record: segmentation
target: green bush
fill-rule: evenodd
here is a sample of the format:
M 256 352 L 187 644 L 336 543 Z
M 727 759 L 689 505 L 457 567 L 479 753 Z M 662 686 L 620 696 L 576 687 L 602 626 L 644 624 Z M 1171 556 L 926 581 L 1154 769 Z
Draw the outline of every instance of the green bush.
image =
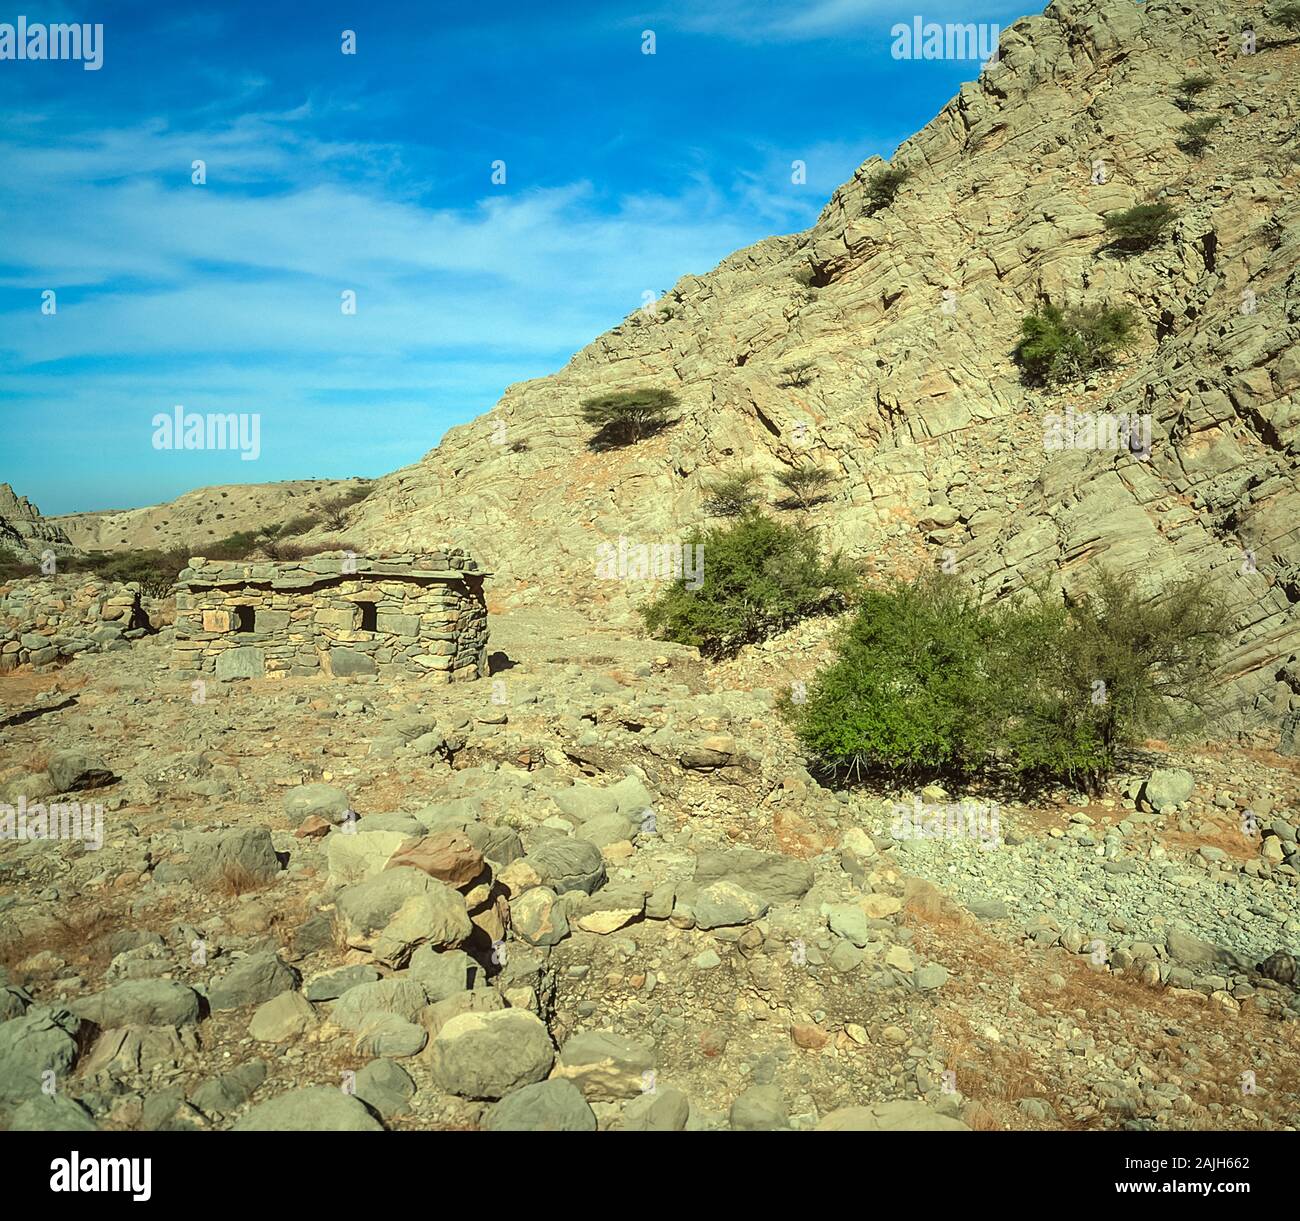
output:
M 1198 73 L 1184 77 L 1177 85 L 1177 94 L 1175 101 L 1180 108 L 1186 111 L 1193 109 L 1195 105 L 1195 98 L 1214 84 L 1214 79 L 1210 74 Z
M 263 534 L 261 529 L 238 531 L 222 539 L 201 544 L 190 554 L 199 555 L 212 560 L 241 560 L 248 559 L 259 549 Z
M 1223 122 L 1219 116 L 1204 116 L 1182 125 L 1179 130 L 1179 137 L 1176 142 L 1177 147 L 1189 156 L 1200 157 L 1206 152 L 1209 146 L 1209 134 Z
M 866 195 L 870 215 L 891 205 L 900 189 L 910 176 L 910 170 L 900 167 L 889 166 L 875 172 L 869 179 L 866 185 Z
M 832 478 L 828 472 L 810 463 L 799 467 L 789 469 L 778 474 L 777 478 L 782 487 L 790 494 L 787 504 L 796 504 L 801 508 L 806 509 L 812 505 L 826 499 Z
M 755 472 L 744 471 L 722 476 L 704 484 L 705 499 L 704 504 L 705 511 L 711 516 L 726 517 L 738 516 L 756 507 L 760 500 L 760 494 L 755 487 L 758 478 Z
M 1203 580 L 1183 581 L 1154 596 L 1118 574 L 1101 572 L 1091 590 L 1062 607 L 1039 596 L 1038 605 L 1026 614 L 1037 626 L 1026 672 L 1032 677 L 1008 727 L 1007 745 L 1018 773 L 1034 776 L 1056 776 L 1091 789 L 1117 764 L 1118 755 L 1150 736 L 1178 732 L 1196 725 L 1211 689 L 1214 661 L 1227 636 L 1226 611 Z
M 1107 231 L 1113 235 L 1113 246 L 1118 250 L 1133 253 L 1149 250 L 1157 242 L 1168 227 L 1177 217 L 1175 210 L 1167 203 L 1141 204 L 1126 210 L 1109 213 L 1104 217 L 1104 224 Z
M 990 751 L 989 727 L 996 704 L 991 685 L 998 677 L 986 668 L 993 636 L 991 619 L 981 612 L 974 594 L 950 576 L 932 575 L 911 584 L 900 583 L 863 593 L 856 615 L 840 635 L 833 663 L 819 672 L 810 685 L 805 704 L 784 704 L 803 746 L 820 767 L 857 778 L 878 770 L 909 774 L 970 771 Z
M 89 573 L 103 580 L 123 583 L 138 582 L 145 596 L 159 598 L 170 596 L 178 573 L 186 566 L 189 552 L 183 549 L 174 548 L 167 550 L 151 549 L 111 552 L 95 552 L 58 558 L 58 572 Z
M 1045 303 L 1040 309 L 1022 319 L 1022 336 L 1013 354 L 1030 384 L 1051 385 L 1078 379 L 1111 364 L 1117 353 L 1134 342 L 1134 317 L 1128 308 L 1105 305 L 1087 306 L 1067 310 Z
M 805 388 L 813 382 L 819 373 L 815 362 L 807 361 L 785 367 L 779 370 L 780 380 L 777 384 L 783 387 Z
M 813 679 L 805 704 L 783 704 L 805 749 L 820 768 L 856 777 L 879 771 L 903 776 L 1000 770 L 1028 784 L 1059 781 L 1092 790 L 1114 770 L 1121 755 L 1149 735 L 1188 727 L 1208 690 L 1213 662 L 1225 634 L 1223 611 L 1200 582 L 1184 582 L 1157 599 L 1144 595 L 1130 580 L 1102 572 L 1089 593 L 1067 604 L 1039 589 L 1029 597 L 981 606 L 968 586 L 940 574 L 864 593 L 857 614 L 840 637 L 834 661 Z
M 600 443 L 631 442 L 635 444 L 643 437 L 665 426 L 668 422 L 668 413 L 678 406 L 678 397 L 673 391 L 661 388 L 642 388 L 596 395 L 580 404 L 583 421 L 599 429 L 595 442 Z
M 640 612 L 649 631 L 658 637 L 697 647 L 708 657 L 733 655 L 741 646 L 767 638 L 808 617 L 844 609 L 856 583 L 855 575 L 838 554 L 823 558 L 814 531 L 778 522 L 753 509 L 725 526 L 695 532 L 686 540 L 687 546 L 703 546 L 702 579 L 697 589 L 690 589 L 687 579 L 676 580 Z

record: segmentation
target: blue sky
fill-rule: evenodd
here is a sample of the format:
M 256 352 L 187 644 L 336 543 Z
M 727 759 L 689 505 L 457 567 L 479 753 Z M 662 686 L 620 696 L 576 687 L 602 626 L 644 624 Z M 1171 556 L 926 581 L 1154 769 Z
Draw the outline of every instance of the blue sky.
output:
M 245 4 L 238 0 L 179 8 L 129 1 L 90 6 L 3 0 L 0 23 L 103 22 L 103 66 L 0 60 L 0 477 L 50 513 L 152 504 L 205 484 L 382 474 L 421 457 L 449 427 L 489 410 L 508 383 L 553 372 L 584 344 L 686 273 L 702 274 L 739 246 L 811 225 L 832 190 L 872 153 L 887 156 L 979 70 L 975 61 L 898 61 L 890 56 L 890 26 L 914 18 L 1011 23 L 1025 8 L 948 2 L 925 6 L 871 0 L 591 2 Z M 151 419 L 181 403 L 188 411 L 260 414 L 261 456 L 154 449 Z M 807 184 L 790 182 L 794 159 L 807 162 Z M 207 184 L 191 183 L 193 160 L 206 162 Z M 341 313 L 342 291 L 356 292 L 356 315 Z M 356 31 L 356 55 L 340 51 L 345 29 Z M 654 31 L 655 55 L 642 54 L 644 30 Z M 57 313 L 41 312 L 45 291 L 54 291 Z M 505 184 L 491 182 L 496 160 L 505 162 Z

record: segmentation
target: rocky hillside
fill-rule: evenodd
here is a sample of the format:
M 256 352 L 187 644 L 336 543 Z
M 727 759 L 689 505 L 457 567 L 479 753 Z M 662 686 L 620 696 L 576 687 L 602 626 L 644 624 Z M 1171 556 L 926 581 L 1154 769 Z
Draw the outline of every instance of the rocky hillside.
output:
M 77 548 L 88 551 L 194 548 L 244 532 L 309 514 L 318 514 L 323 504 L 365 483 L 355 480 L 298 480 L 265 484 L 223 485 L 194 490 L 164 504 L 129 510 L 68 514 L 48 520 L 63 530 Z
M 1064 0 L 1002 32 L 1000 61 L 959 92 L 893 159 L 912 174 L 890 207 L 872 213 L 865 184 L 882 163 L 872 158 L 830 200 L 813 229 L 742 249 L 707 275 L 683 277 L 650 312 L 639 310 L 552 376 L 512 386 L 491 412 L 452 432 L 420 462 L 383 479 L 348 530 L 373 547 L 404 547 L 451 537 L 485 558 L 504 600 L 577 600 L 617 611 L 644 596 L 645 586 L 595 579 L 595 545 L 603 540 L 668 541 L 701 519 L 704 479 L 743 465 L 760 472 L 774 495 L 776 473 L 811 459 L 834 476 L 834 496 L 812 515 L 833 541 L 888 572 L 936 562 L 951 548 L 959 570 L 997 594 L 1049 572 L 1068 588 L 1086 584 L 1093 565 L 1103 562 L 1155 587 L 1189 573 L 1209 573 L 1229 601 L 1236 630 L 1222 686 L 1232 721 L 1271 725 L 1300 697 L 1300 492 L 1297 488 L 1296 390 L 1300 387 L 1300 234 L 1287 206 L 1299 184 L 1300 50 L 1248 0 Z M 1041 302 L 1130 304 L 1141 318 L 1142 340 L 1111 373 L 1053 393 L 1026 389 L 1010 356 L 1023 316 Z M 633 447 L 594 451 L 577 406 L 592 393 L 634 386 L 671 387 L 683 404 L 675 426 Z M 1127 452 L 1046 451 L 1043 416 L 1065 410 L 1150 413 L 1153 443 L 1149 462 Z M 1108 248 L 1103 215 L 1145 201 L 1169 202 L 1179 219 L 1151 252 L 1123 258 Z M 1193 113 L 1221 119 L 1203 158 L 1180 152 L 1176 82 L 1194 71 L 1213 77 Z M 1258 28 L 1257 52 L 1240 54 L 1240 29 Z
M 39 510 L 24 496 L 17 496 L 10 484 L 0 484 L 0 549 L 26 560 L 39 559 L 45 551 L 51 550 L 57 554 L 65 554 L 73 550 L 71 542 L 64 530 L 51 519 L 44 518 Z

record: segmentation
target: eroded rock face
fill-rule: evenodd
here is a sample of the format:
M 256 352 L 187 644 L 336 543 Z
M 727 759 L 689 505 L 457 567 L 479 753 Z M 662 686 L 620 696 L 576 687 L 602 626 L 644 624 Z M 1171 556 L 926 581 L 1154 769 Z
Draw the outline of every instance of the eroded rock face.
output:
M 24 558 L 40 559 L 43 553 L 66 554 L 72 550 L 72 543 L 64 529 L 53 521 L 42 516 L 39 509 L 24 496 L 17 495 L 8 483 L 0 484 L 0 547 Z
M 881 162 L 871 158 L 832 196 L 813 228 L 741 249 L 708 274 L 679 279 L 655 311 L 636 311 L 552 376 L 512 386 L 491 413 L 451 431 L 422 462 L 384 478 L 357 511 L 358 524 L 386 544 L 429 535 L 464 540 L 506 587 L 513 576 L 541 595 L 620 606 L 637 601 L 636 582 L 600 581 L 593 565 L 597 543 L 675 538 L 701 517 L 705 483 L 744 455 L 775 500 L 775 474 L 812 458 L 835 477 L 832 499 L 809 514 L 831 543 L 903 570 L 940 563 L 947 548 L 961 572 L 994 596 L 1043 577 L 1072 590 L 1085 589 L 1098 562 L 1159 587 L 1189 573 L 1208 575 L 1240 631 L 1223 661 L 1223 699 L 1243 721 L 1274 721 L 1300 693 L 1300 680 L 1280 673 L 1299 648 L 1300 546 L 1295 394 L 1300 387 L 1300 230 L 1274 219 L 1294 186 L 1284 157 L 1265 154 L 1291 138 L 1289 69 L 1271 56 L 1234 54 L 1246 9 L 1223 0 L 1186 7 L 1115 0 L 1068 0 L 1003 30 L 999 62 L 960 91 L 893 159 L 912 173 L 890 208 L 872 213 L 866 187 Z M 1055 394 L 1026 390 L 1010 357 L 1023 317 L 1044 297 L 1057 302 L 1125 302 L 1140 316 L 1143 342 L 1114 372 Z M 635 446 L 591 455 L 574 403 L 630 383 L 672 387 L 684 405 L 675 426 Z M 1124 450 L 1046 449 L 1044 416 L 1074 411 L 1151 415 L 1150 460 Z M 1141 258 L 1105 253 L 1104 215 L 1149 199 L 1167 199 L 1180 214 L 1169 236 Z M 1194 68 L 1218 77 L 1202 108 L 1223 118 L 1207 158 L 1194 161 L 1175 147 L 1186 113 L 1174 105 L 1175 83 Z M 495 444 L 501 426 L 527 450 Z M 570 474 L 579 461 L 590 476 L 575 487 Z

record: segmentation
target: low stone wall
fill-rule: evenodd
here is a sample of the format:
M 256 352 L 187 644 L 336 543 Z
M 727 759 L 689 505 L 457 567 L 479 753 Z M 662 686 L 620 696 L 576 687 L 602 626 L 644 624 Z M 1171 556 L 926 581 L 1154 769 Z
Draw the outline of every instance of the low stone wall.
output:
M 136 583 L 107 582 L 80 574 L 27 577 L 0 587 L 0 673 L 6 673 L 26 664 L 42 670 L 81 653 L 109 651 L 123 647 L 149 630 L 149 620 L 141 605 L 141 587 Z
M 172 669 L 229 678 L 324 674 L 334 677 L 392 672 L 440 683 L 474 680 L 486 674 L 487 614 L 483 591 L 484 572 L 460 549 L 373 559 L 336 552 L 294 562 L 229 564 L 194 558 L 178 578 Z

